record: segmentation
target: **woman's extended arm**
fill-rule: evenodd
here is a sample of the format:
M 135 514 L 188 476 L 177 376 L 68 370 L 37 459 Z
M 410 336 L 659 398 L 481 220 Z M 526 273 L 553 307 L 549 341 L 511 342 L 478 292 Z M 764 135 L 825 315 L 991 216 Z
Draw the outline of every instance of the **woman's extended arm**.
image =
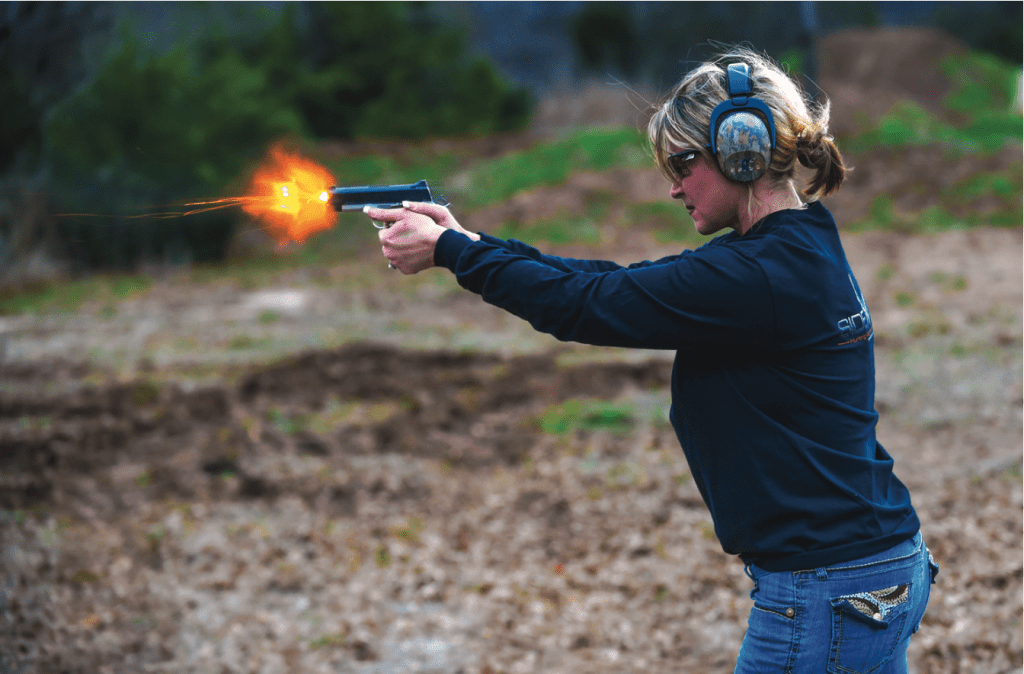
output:
M 440 227 L 462 233 L 473 241 L 484 241 L 489 244 L 499 246 L 517 255 L 523 256 L 550 267 L 563 271 L 578 271 L 592 273 L 607 272 L 625 268 L 630 269 L 673 263 L 680 255 L 673 255 L 654 261 L 646 261 L 632 264 L 626 267 L 611 261 L 565 258 L 543 254 L 535 248 L 517 240 L 504 240 L 484 234 L 477 234 L 464 229 L 445 207 L 436 204 L 408 202 L 402 209 L 370 209 L 366 211 L 373 219 L 400 224 L 408 223 L 416 233 L 424 235 L 429 241 L 425 242 L 428 247 L 432 246 L 441 232 L 421 218 L 409 217 L 410 213 L 424 215 Z M 394 266 L 408 273 L 415 273 L 432 265 L 432 260 L 418 259 L 424 256 L 425 248 L 408 246 L 410 237 L 415 236 L 406 226 L 390 233 L 381 235 L 385 255 Z
M 562 340 L 596 345 L 658 349 L 678 349 L 702 345 L 718 347 L 766 345 L 776 337 L 771 290 L 760 264 L 729 246 L 711 245 L 669 263 L 595 272 L 559 269 L 482 240 L 474 242 L 453 231 L 442 233 L 435 245 L 435 264 L 451 269 L 461 286 L 479 294 L 486 301 L 524 319 L 536 329 Z
M 667 264 L 676 260 L 683 253 L 666 257 L 655 261 L 646 261 L 632 264 L 626 267 L 612 261 L 565 258 L 543 254 L 535 248 L 517 240 L 511 240 L 507 241 L 483 234 L 476 239 L 490 244 L 499 246 L 517 255 L 523 256 L 562 271 L 577 271 L 595 273 L 613 271 L 620 269 L 632 269 L 662 264 Z

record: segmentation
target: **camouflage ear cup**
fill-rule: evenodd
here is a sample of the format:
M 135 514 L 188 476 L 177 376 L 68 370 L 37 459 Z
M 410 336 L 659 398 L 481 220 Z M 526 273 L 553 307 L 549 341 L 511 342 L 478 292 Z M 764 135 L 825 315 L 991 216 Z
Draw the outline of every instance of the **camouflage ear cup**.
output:
M 721 169 L 728 178 L 741 182 L 753 182 L 765 174 L 771 161 L 772 146 L 770 134 L 764 122 L 756 115 L 750 112 L 742 111 L 731 114 L 722 120 L 717 131 L 716 154 Z
M 772 114 L 767 105 L 752 95 L 752 87 L 749 75 L 749 66 L 741 63 L 729 65 L 727 71 L 727 83 L 729 98 L 716 106 L 710 118 L 711 151 L 715 154 L 724 175 L 733 180 L 741 182 L 751 182 L 761 177 L 768 169 L 775 144 L 775 129 Z

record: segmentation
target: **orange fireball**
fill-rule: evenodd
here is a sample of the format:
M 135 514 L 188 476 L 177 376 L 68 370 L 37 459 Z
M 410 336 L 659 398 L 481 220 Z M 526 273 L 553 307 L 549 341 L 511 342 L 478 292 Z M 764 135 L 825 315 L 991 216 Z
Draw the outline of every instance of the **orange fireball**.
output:
M 242 208 L 263 225 L 281 246 L 290 241 L 303 241 L 316 232 L 332 227 L 337 221 L 336 211 L 329 205 L 327 189 L 336 183 L 334 176 L 323 167 L 297 154 L 291 153 L 278 146 L 271 149 L 269 157 L 258 167 L 253 177 L 249 192 L 241 203 Z

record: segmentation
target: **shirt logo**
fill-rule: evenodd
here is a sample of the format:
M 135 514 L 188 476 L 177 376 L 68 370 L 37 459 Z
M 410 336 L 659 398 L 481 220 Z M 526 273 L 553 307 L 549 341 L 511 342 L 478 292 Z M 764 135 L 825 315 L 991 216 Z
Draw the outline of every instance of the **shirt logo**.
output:
M 843 340 L 839 345 L 843 345 L 870 338 L 872 333 L 870 313 L 864 300 L 852 276 L 848 275 L 855 296 L 861 308 L 860 312 L 839 320 L 837 324 Z

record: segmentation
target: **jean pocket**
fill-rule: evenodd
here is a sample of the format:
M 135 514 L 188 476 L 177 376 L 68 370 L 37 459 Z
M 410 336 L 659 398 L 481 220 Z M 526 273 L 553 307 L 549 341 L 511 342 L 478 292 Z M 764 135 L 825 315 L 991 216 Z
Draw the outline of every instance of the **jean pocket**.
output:
M 912 588 L 910 583 L 846 595 L 831 599 L 832 623 L 832 636 L 828 668 L 829 674 L 871 674 L 877 671 L 891 660 L 902 639 Z
M 796 608 L 792 605 L 785 605 L 756 598 L 754 604 L 754 608 L 762 612 L 775 615 L 785 619 L 791 623 L 794 619 L 796 615 Z
M 775 672 L 790 671 L 795 656 L 796 642 L 796 609 L 791 605 L 785 605 L 758 599 L 750 611 L 747 630 L 742 643 L 735 670 L 736 674 L 761 674 L 765 672 Z

